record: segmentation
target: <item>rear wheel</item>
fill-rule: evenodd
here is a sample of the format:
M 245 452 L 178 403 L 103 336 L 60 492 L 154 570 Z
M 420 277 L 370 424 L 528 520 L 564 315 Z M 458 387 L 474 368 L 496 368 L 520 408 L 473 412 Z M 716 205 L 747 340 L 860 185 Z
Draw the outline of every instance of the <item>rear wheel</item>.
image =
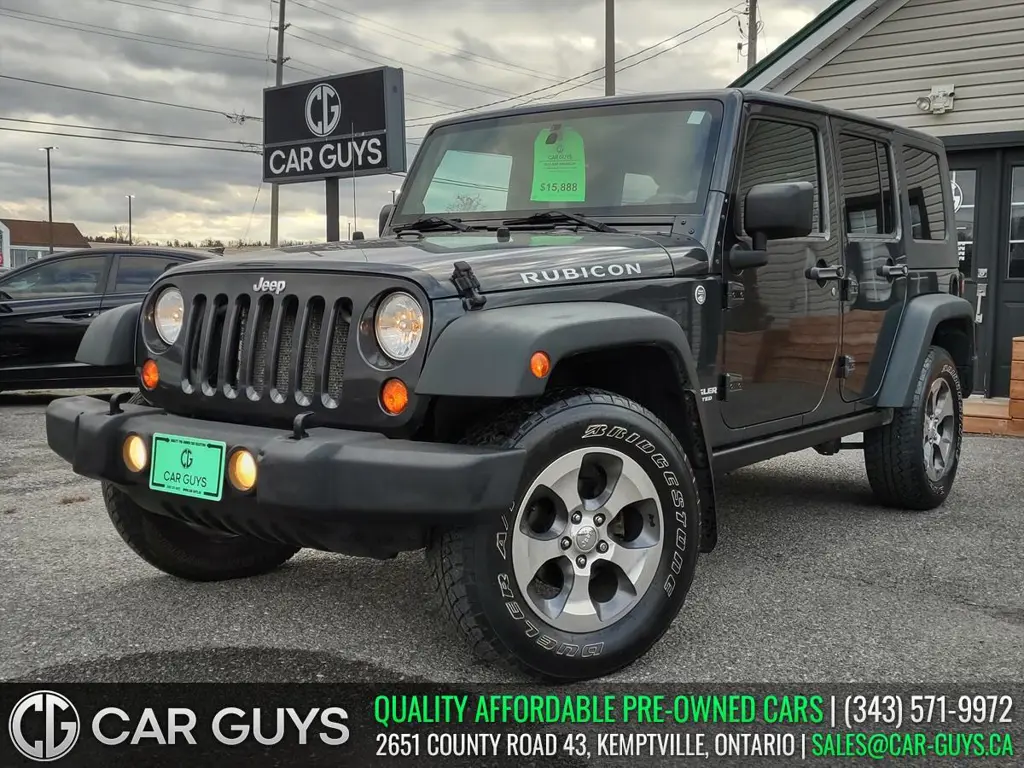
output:
M 244 536 L 227 534 L 183 522 L 147 511 L 134 502 L 127 494 L 112 484 L 103 483 L 103 497 L 108 514 L 120 536 L 142 559 L 165 573 L 191 581 L 216 581 L 256 576 L 275 569 L 292 557 L 298 548 Z M 129 399 L 128 403 L 146 403 L 140 392 Z
M 427 553 L 433 579 L 448 614 L 483 660 L 508 662 L 538 677 L 561 679 L 587 679 L 615 671 L 637 660 L 660 638 L 680 610 L 695 570 L 699 537 L 699 499 L 695 477 L 684 452 L 672 434 L 653 414 L 621 396 L 594 390 L 577 390 L 514 409 L 474 432 L 465 442 L 527 450 L 526 472 L 509 513 L 471 528 L 446 531 L 433 539 Z
M 897 410 L 891 424 L 865 432 L 864 452 L 868 479 L 877 499 L 886 506 L 918 510 L 931 510 L 941 505 L 950 492 L 957 472 L 962 443 L 963 427 L 963 397 L 958 371 L 949 353 L 939 347 L 931 347 L 919 373 L 911 405 Z

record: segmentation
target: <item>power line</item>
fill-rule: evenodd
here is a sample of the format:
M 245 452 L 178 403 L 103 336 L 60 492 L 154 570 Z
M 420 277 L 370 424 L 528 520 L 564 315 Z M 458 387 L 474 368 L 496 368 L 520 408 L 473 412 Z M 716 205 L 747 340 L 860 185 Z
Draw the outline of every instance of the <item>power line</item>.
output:
M 261 22 L 260 18 L 225 11 L 210 9 L 192 5 L 188 3 L 177 2 L 174 0 L 150 0 L 150 2 L 155 2 L 161 4 L 174 6 L 182 8 L 197 9 L 202 10 L 203 12 L 257 22 Z
M 411 127 L 422 127 L 426 125 L 434 119 L 499 105 L 549 91 L 559 85 L 564 85 L 596 73 L 603 73 L 599 77 L 582 84 L 578 84 L 557 93 L 562 93 L 602 79 L 605 65 L 564 80 L 558 83 L 504 99 L 452 112 L 424 116 L 407 124 Z M 616 64 L 624 62 L 642 55 L 695 30 L 716 19 L 727 14 L 732 14 L 736 12 L 736 6 L 733 7 L 712 16 L 689 28 L 634 53 L 616 60 Z M 678 45 L 658 52 L 638 63 L 642 63 L 678 47 Z M 632 64 L 627 67 L 616 69 L 622 71 L 636 65 Z M 721 25 L 717 25 L 704 33 L 709 32 Z M 723 24 L 729 22 L 728 18 Z
M 399 29 L 354 12 L 341 8 L 320 0 L 318 4 L 323 5 L 345 16 L 354 18 L 366 24 L 382 28 L 382 32 L 373 29 L 369 31 L 410 42 L 422 48 L 445 52 L 452 56 L 483 64 L 509 72 L 528 75 L 540 79 L 554 81 L 558 80 L 549 74 L 513 63 L 505 60 L 454 47 L 408 31 Z M 341 17 L 320 9 L 306 5 L 298 0 L 293 0 L 293 4 L 321 14 L 348 22 Z
M 0 14 L 16 19 L 70 30 L 148 44 L 202 53 L 231 57 L 251 61 L 264 61 L 263 56 L 254 51 L 227 47 L 140 33 L 109 29 L 77 21 L 67 22 L 55 17 L 4 8 L 0 8 Z
M 52 131 L 43 131 L 32 129 L 12 128 L 0 126 L 0 131 L 5 131 L 30 134 L 44 135 L 110 141 L 120 143 L 153 145 L 164 147 L 177 147 L 252 154 L 262 154 L 260 149 L 247 149 L 239 148 L 151 141 L 140 139 L 131 139 L 119 137 L 95 136 Z
M 439 82 L 446 85 L 459 87 L 491 95 L 509 93 L 509 91 L 479 86 L 472 82 L 449 76 L 437 71 L 408 64 L 351 44 L 330 36 L 293 24 L 290 29 L 298 29 L 329 41 L 335 45 L 340 46 L 343 50 L 339 51 L 331 46 L 299 35 L 292 31 L 288 31 L 292 37 L 328 50 L 344 53 L 352 57 L 377 64 L 392 64 L 397 63 L 412 74 Z M 357 50 L 362 53 L 352 53 Z
M 129 6 L 161 13 L 166 13 L 233 24 L 243 26 L 254 27 L 262 29 L 265 25 L 252 21 L 245 21 L 228 18 L 219 18 L 215 16 L 201 15 L 193 11 L 178 10 L 134 2 L 130 0 L 106 0 L 106 2 L 110 2 L 122 5 Z M 206 9 L 194 9 L 199 10 L 206 11 Z M 179 8 L 184 8 L 184 6 L 179 6 Z
M 262 122 L 262 117 L 248 116 L 243 114 L 226 112 L 218 110 L 196 106 L 113 93 L 26 78 L 0 74 L 0 78 L 31 84 L 62 89 L 111 98 L 115 98 L 156 105 L 182 109 L 221 116 L 240 124 L 249 121 Z
M 0 121 L 21 123 L 82 130 L 91 130 L 142 136 L 183 140 L 209 142 L 235 146 L 260 147 L 260 142 L 250 142 L 183 135 L 166 134 L 125 129 L 100 127 L 80 124 L 62 123 L 21 118 L 0 117 Z

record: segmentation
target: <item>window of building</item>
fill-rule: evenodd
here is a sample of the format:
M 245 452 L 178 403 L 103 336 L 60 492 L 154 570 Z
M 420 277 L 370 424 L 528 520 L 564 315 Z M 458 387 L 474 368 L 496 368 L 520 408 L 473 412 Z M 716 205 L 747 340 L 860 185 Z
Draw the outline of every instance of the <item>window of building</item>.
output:
M 1019 279 L 1024 278 L 1024 166 L 1013 167 L 1011 183 L 1009 248 L 1008 279 Z
M 46 259 L 19 274 L 11 275 L 0 281 L 0 290 L 13 300 L 96 295 L 103 292 L 100 284 L 109 256 L 88 256 L 80 258 L 65 258 L 53 260 Z
M 806 181 L 814 186 L 814 209 L 812 232 L 822 231 L 820 183 L 821 175 L 820 158 L 816 131 L 810 127 L 768 120 L 759 119 L 751 122 L 748 132 L 740 176 L 738 208 L 739 232 L 746 234 L 744 223 L 744 202 L 750 189 L 758 184 Z
M 947 186 L 943 183 L 938 156 L 931 152 L 913 147 L 903 147 L 903 155 L 912 221 L 912 237 L 916 240 L 944 240 L 946 236 L 946 225 L 944 205 L 944 191 Z
M 895 235 L 896 221 L 892 185 L 890 153 L 886 144 L 867 138 L 843 134 L 838 139 L 840 162 L 843 176 L 842 185 L 847 234 L 857 236 Z
M 127 256 L 122 254 L 119 259 L 115 284 L 114 293 L 120 294 L 131 293 L 145 293 L 161 274 L 167 269 L 182 262 L 175 259 L 154 256 L 136 255 Z

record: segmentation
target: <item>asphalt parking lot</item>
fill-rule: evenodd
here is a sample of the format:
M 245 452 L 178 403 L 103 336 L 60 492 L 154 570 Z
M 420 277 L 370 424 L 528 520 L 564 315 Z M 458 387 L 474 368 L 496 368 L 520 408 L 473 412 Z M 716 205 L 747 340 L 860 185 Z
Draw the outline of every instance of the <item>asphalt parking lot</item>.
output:
M 672 629 L 649 655 L 614 678 L 623 681 L 794 682 L 811 681 L 944 682 L 1021 680 L 1024 663 L 1024 440 L 968 437 L 954 493 L 942 509 L 929 513 L 902 513 L 873 508 L 859 451 L 828 458 L 807 451 L 735 473 L 720 483 L 721 534 L 718 550 L 702 559 L 687 603 Z M 305 551 L 279 571 L 259 579 L 208 585 L 184 583 L 151 569 L 124 545 L 107 519 L 97 484 L 74 475 L 46 446 L 43 419 L 47 396 L 0 395 L 0 679 L 126 681 L 397 681 L 401 679 L 492 682 L 522 679 L 475 662 L 432 607 L 421 554 L 382 563 Z

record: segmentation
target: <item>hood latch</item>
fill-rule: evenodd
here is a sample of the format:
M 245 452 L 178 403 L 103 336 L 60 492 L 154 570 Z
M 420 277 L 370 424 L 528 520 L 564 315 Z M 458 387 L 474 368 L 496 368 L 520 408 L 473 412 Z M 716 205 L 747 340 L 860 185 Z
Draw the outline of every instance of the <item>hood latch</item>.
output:
M 471 267 L 466 261 L 454 262 L 454 270 L 450 278 L 457 290 L 458 294 L 462 299 L 463 305 L 466 310 L 472 310 L 482 308 L 486 302 L 486 298 L 480 291 L 480 284 Z

